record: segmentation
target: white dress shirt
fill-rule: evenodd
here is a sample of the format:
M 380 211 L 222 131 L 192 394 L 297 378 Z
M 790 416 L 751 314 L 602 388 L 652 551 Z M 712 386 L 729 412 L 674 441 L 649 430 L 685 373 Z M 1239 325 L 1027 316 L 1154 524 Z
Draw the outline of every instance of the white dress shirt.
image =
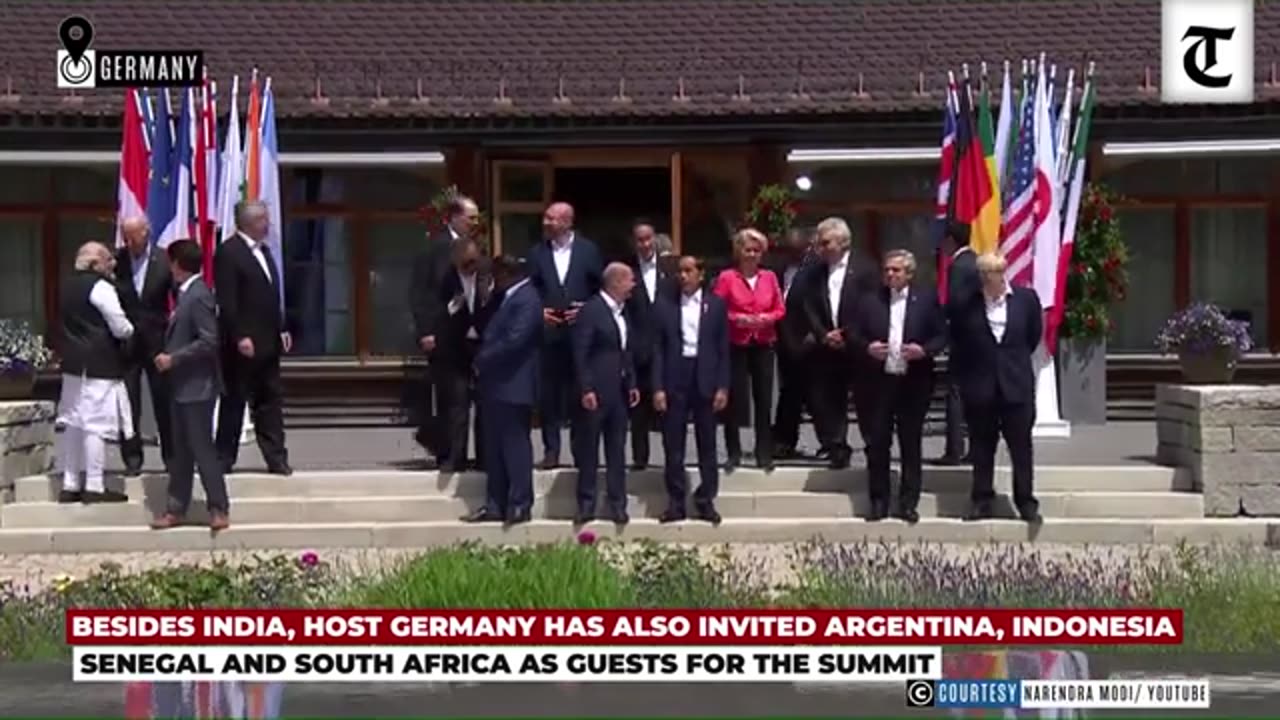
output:
M 562 238 L 553 241 L 552 245 L 553 261 L 559 279 L 562 285 L 566 280 L 570 265 L 574 233 L 571 232 Z
M 463 300 L 468 311 L 473 317 L 475 312 L 475 301 L 477 285 L 477 277 L 475 273 L 465 274 L 460 273 L 459 276 L 463 291 Z M 466 337 L 469 339 L 478 339 L 478 335 L 473 325 L 467 330 Z M 451 305 L 450 310 L 450 315 L 455 312 Z
M 1006 333 L 1008 321 L 1008 298 L 1012 296 L 1013 292 L 1011 288 L 1006 288 L 1005 292 L 993 301 L 988 297 L 984 296 L 986 307 L 986 316 L 991 332 L 997 343 L 1001 343 Z
M 889 319 L 889 331 L 888 338 L 889 354 L 885 362 L 885 373 L 897 375 L 906 374 L 906 364 L 902 357 L 902 348 L 904 337 L 905 317 L 909 296 L 909 287 L 898 291 L 890 290 Z
M 261 243 L 254 240 L 242 232 L 239 235 L 247 245 L 263 271 L 269 280 L 273 277 L 266 257 L 262 250 Z
M 627 347 L 627 326 L 623 311 L 623 305 L 615 301 L 611 296 L 604 292 L 600 293 L 611 312 L 614 323 L 618 330 L 620 341 L 620 348 L 625 351 Z
M 657 258 L 656 254 L 648 260 L 639 259 L 640 276 L 650 303 L 655 302 L 656 298 L 657 268 Z
M 846 252 L 838 263 L 830 267 L 827 281 L 829 297 L 829 304 L 833 326 L 839 323 L 839 311 L 844 282 L 848 269 L 850 253 Z
M 512 295 L 519 289 L 529 283 L 530 279 L 526 277 L 515 283 L 504 292 L 504 299 L 508 298 Z
M 691 294 L 681 296 L 681 323 L 682 357 L 692 358 L 697 356 L 699 331 L 702 312 L 702 292 L 700 289 Z
M 195 281 L 199 279 L 200 275 L 192 275 L 179 286 L 178 293 L 179 297 L 184 294 Z
M 756 288 L 759 275 L 757 271 L 757 274 L 745 278 L 746 281 L 749 287 L 753 292 Z
M 132 273 L 132 281 L 136 293 L 141 297 L 150 259 L 150 252 L 148 248 L 142 253 L 140 257 L 131 255 Z

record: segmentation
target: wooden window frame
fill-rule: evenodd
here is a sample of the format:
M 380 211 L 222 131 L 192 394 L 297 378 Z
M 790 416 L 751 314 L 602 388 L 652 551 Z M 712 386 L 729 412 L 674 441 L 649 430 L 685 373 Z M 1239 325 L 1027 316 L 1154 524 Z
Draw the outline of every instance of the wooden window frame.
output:
M 495 257 L 503 253 L 502 219 L 505 214 L 542 214 L 550 203 L 554 193 L 555 165 L 551 159 L 516 159 L 496 158 L 490 160 L 490 197 L 492 210 L 490 227 L 491 235 L 492 253 Z M 510 168 L 532 168 L 540 170 L 543 176 L 542 197 L 541 201 L 502 201 L 502 190 L 503 170 Z

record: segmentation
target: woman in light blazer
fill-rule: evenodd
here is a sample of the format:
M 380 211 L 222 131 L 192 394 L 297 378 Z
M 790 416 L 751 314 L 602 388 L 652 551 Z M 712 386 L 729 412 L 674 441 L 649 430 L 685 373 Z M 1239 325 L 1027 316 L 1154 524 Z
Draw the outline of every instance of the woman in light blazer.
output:
M 712 291 L 726 302 L 728 312 L 730 340 L 731 381 L 725 428 L 728 469 L 732 470 L 741 463 L 740 428 L 747 416 L 748 398 L 753 411 L 751 416 L 755 431 L 755 454 L 758 467 L 770 472 L 774 467 L 771 419 L 777 324 L 785 314 L 783 295 L 776 274 L 759 266 L 768 245 L 768 239 L 758 230 L 747 228 L 734 235 L 734 266 L 721 272 Z

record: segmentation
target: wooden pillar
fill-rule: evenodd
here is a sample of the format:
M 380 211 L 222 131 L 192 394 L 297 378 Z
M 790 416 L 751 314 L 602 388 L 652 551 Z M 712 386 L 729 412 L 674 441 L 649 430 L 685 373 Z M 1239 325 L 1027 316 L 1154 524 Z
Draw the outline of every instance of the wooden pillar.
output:
M 674 252 L 678 255 L 682 254 L 683 216 L 683 160 L 682 153 L 678 150 L 671 153 L 670 168 L 670 230 L 673 248 Z
M 748 171 L 750 182 L 750 191 L 753 195 L 759 187 L 769 184 L 778 184 L 786 182 L 786 150 L 784 146 L 771 144 L 767 145 L 752 145 L 747 157 Z
M 484 192 L 483 179 L 479 163 L 480 155 L 474 146 L 467 145 L 450 148 L 445 153 L 446 173 L 448 183 L 457 186 L 459 191 L 475 199 L 479 202 L 484 202 Z

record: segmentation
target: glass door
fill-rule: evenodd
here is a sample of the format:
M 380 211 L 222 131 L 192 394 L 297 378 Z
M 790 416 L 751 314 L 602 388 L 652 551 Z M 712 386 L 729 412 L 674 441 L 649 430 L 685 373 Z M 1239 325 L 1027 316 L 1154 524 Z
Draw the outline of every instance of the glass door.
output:
M 552 197 L 554 179 L 551 162 L 524 160 L 495 160 L 492 165 L 492 196 L 494 200 L 490 232 L 493 255 L 505 254 L 523 257 L 542 237 L 542 216 Z

